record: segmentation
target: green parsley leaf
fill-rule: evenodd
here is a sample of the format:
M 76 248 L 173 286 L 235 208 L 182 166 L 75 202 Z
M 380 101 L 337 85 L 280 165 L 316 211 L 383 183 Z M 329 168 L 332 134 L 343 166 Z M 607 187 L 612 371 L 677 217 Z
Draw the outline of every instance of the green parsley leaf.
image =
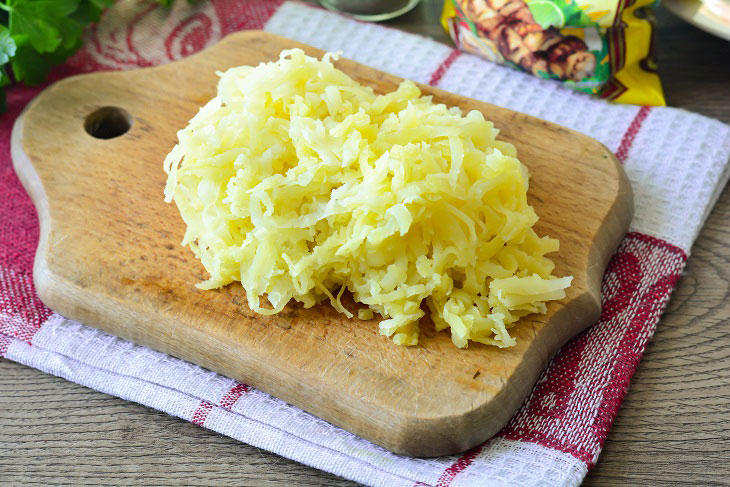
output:
M 2 88 L 8 85 L 11 81 L 4 66 L 0 66 L 0 113 L 5 112 L 7 108 L 6 96 L 5 92 Z
M 114 0 L 0 0 L 0 112 L 5 111 L 6 99 L 4 89 L 12 81 L 8 73 L 11 68 L 16 82 L 23 82 L 29 85 L 38 84 L 44 81 L 53 66 L 62 63 L 82 46 L 83 38 L 83 30 L 86 25 L 99 21 L 103 11 L 114 4 Z M 169 7 L 175 0 L 156 0 L 159 4 Z M 187 0 L 192 4 L 196 0 Z
M 14 40 L 11 36 L 9 30 L 4 26 L 0 24 L 0 65 L 4 65 L 15 55 L 16 49 L 16 44 Z M 0 84 L 1 87 L 5 85 Z
M 11 81 L 9 76 L 7 73 L 5 66 L 0 66 L 0 88 L 8 85 Z
M 115 0 L 81 0 L 77 9 L 72 15 L 71 17 L 79 23 L 79 24 L 84 25 L 97 22 L 100 20 L 102 12 L 107 8 L 112 6 Z
M 75 50 L 81 47 L 83 34 L 83 26 L 76 21 L 70 18 L 61 18 L 58 23 L 58 29 L 62 40 L 60 46 L 64 50 L 72 49 Z
M 11 35 L 27 35 L 28 41 L 36 51 L 40 53 L 53 51 L 59 47 L 63 40 L 60 32 L 62 20 L 66 20 L 76 9 L 80 0 L 9 0 L 5 6 L 9 13 L 9 27 Z
M 87 0 L 97 6 L 100 9 L 105 9 L 110 7 L 114 4 L 114 0 Z
M 34 50 L 29 44 L 18 48 L 15 57 L 11 59 L 11 64 L 16 80 L 24 82 L 29 85 L 39 84 L 44 81 L 51 67 L 43 55 Z

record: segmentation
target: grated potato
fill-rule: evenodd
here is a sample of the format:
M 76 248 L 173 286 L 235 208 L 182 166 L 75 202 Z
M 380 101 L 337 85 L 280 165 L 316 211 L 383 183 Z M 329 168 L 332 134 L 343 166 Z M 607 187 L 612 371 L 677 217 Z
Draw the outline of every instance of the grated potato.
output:
M 198 287 L 211 290 L 240 280 L 252 310 L 265 315 L 279 313 L 292 298 L 308 308 L 324 300 L 349 317 L 354 316 L 339 301 L 345 288 L 370 309 L 357 311 L 359 319 L 371 319 L 373 311 L 385 318 L 379 323 L 380 333 L 392 337 L 395 344 L 416 345 L 424 300 L 439 331 L 449 327 L 454 345 L 465 348 L 470 340 L 506 348 L 516 343 L 507 330 L 523 315 L 546 312 L 546 301 L 563 298 L 572 278 L 551 276 L 554 265 L 544 254 L 558 250 L 558 240 L 537 236 L 532 227 L 539 218 L 527 202 L 528 174 L 512 145 L 495 139 L 499 131 L 476 110 L 463 116 L 459 109 L 433 103 L 413 82 L 403 81 L 395 92 L 378 96 L 333 66 L 336 55 L 328 54 L 320 61 L 294 49 L 281 52 L 279 61 L 235 68 L 220 74 L 218 93 L 178 134 L 179 141 L 163 163 L 169 178 L 165 190 L 166 201 L 175 201 L 188 228 L 182 245 L 189 245 L 211 276 Z

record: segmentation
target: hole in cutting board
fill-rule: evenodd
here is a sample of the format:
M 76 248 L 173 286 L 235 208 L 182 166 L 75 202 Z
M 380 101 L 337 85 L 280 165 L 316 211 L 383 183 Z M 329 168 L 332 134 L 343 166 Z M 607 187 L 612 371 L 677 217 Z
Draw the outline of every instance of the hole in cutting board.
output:
M 111 139 L 123 135 L 131 128 L 133 120 L 132 116 L 125 110 L 119 107 L 108 106 L 98 109 L 87 116 L 84 123 L 84 127 L 87 133 L 92 136 L 99 139 Z

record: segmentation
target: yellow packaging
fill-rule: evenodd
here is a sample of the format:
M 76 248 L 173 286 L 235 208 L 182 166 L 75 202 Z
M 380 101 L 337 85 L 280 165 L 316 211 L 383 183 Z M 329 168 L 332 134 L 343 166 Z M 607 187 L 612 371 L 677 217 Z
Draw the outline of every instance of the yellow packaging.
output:
M 620 103 L 660 106 L 665 105 L 661 84 L 656 69 L 653 9 L 657 0 L 445 0 L 441 21 L 459 49 L 476 54 L 491 61 L 507 65 L 545 79 L 555 79 L 578 91 L 589 93 Z

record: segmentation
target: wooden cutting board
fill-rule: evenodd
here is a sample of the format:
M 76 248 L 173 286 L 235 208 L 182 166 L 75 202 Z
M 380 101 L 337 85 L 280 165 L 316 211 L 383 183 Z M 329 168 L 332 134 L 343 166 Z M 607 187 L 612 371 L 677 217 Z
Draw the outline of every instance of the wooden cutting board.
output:
M 627 230 L 633 209 L 631 186 L 613 155 L 597 141 L 562 127 L 532 117 L 425 86 L 423 92 L 448 105 L 480 110 L 502 130 L 501 137 L 514 144 L 531 174 L 529 198 L 541 218 L 536 231 L 560 238 L 561 252 L 552 255 L 558 276 L 575 276 L 565 300 L 550 303 L 547 314 L 525 317 L 513 330 L 518 345 L 506 350 L 472 343 L 467 350 L 456 349 L 448 334 L 424 325 L 418 347 L 405 348 L 378 334 L 377 321 L 348 320 L 326 304 L 307 310 L 292 304 L 277 316 L 263 317 L 249 311 L 240 284 L 205 292 L 194 287 L 206 274 L 189 249 L 179 246 L 185 229 L 175 205 L 163 203 L 163 158 L 176 142 L 176 132 L 215 94 L 218 70 L 277 59 L 281 49 L 300 46 L 313 55 L 322 55 L 319 50 L 267 33 L 250 31 L 231 35 L 210 49 L 179 62 L 138 71 L 97 73 L 68 78 L 53 85 L 36 98 L 16 123 L 11 143 L 16 171 L 36 204 L 41 224 L 41 237 L 34 267 L 35 286 L 43 302 L 62 315 L 245 382 L 395 452 L 419 456 L 451 454 L 478 444 L 497 432 L 520 406 L 548 361 L 563 343 L 597 320 L 600 310 L 600 282 L 608 259 Z M 401 79 L 343 59 L 336 64 L 354 78 L 382 93 L 394 90 Z

